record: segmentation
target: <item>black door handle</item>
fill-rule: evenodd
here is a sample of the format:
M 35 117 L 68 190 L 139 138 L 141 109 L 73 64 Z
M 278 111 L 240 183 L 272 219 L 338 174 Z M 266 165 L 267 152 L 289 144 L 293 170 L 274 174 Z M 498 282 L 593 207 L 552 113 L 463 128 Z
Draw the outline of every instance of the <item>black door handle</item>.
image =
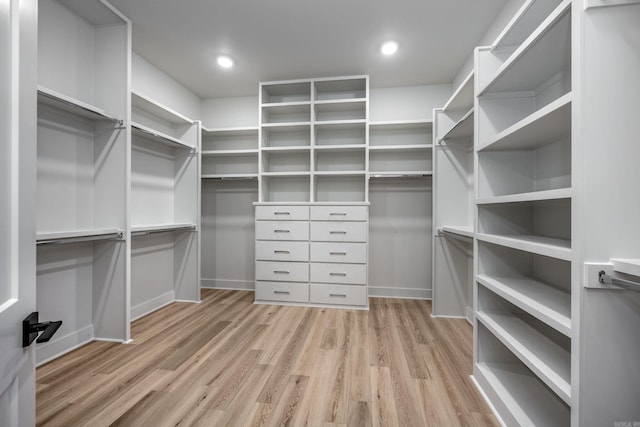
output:
M 48 342 L 60 327 L 62 325 L 62 321 L 39 322 L 38 317 L 38 312 L 31 312 L 23 321 L 23 331 L 22 335 L 23 339 L 23 347 L 28 347 L 37 338 L 36 343 Z M 38 336 L 41 331 L 43 333 Z

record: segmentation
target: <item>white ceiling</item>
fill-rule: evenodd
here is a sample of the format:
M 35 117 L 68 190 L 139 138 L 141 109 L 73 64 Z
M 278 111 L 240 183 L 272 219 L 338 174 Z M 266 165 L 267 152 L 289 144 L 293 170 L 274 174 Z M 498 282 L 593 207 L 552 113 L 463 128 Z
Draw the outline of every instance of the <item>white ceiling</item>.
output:
M 369 74 L 371 87 L 403 86 L 450 83 L 499 12 L 508 0 L 182 0 L 109 0 L 133 21 L 133 50 L 203 98 L 256 95 L 259 81 Z M 393 57 L 383 57 L 379 52 L 380 43 L 389 39 L 395 39 L 401 47 Z M 215 62 L 218 54 L 227 54 L 235 60 L 234 69 L 220 70 Z

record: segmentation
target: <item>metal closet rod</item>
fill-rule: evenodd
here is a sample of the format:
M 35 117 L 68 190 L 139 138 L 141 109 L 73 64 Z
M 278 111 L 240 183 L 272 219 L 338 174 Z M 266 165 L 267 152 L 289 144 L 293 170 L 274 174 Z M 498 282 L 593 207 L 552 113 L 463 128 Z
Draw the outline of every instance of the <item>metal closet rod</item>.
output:
M 624 279 L 616 278 L 612 276 L 606 274 L 605 270 L 601 270 L 599 273 L 599 282 L 602 284 L 612 285 L 620 287 L 638 292 L 640 292 L 640 283 Z
M 415 173 L 417 174 L 370 174 L 370 178 L 403 178 L 418 177 L 422 178 L 423 177 L 429 177 L 433 175 L 429 174 Z
M 166 228 L 155 230 L 146 230 L 134 231 L 130 234 L 133 236 L 137 236 L 155 234 L 168 232 L 181 231 L 195 231 L 195 226 L 191 225 L 192 226 L 185 226 Z
M 72 237 L 64 237 L 48 239 L 40 240 L 37 241 L 37 245 L 47 245 L 60 244 L 73 243 L 93 241 L 106 240 L 120 240 L 124 237 L 122 232 L 117 232 L 115 233 L 104 234 L 98 235 L 76 236 Z

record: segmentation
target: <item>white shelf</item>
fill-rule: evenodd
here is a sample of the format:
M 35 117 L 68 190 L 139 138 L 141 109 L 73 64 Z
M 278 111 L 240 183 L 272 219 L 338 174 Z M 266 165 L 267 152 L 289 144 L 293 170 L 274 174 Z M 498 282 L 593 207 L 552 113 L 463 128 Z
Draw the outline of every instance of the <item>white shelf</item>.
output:
M 261 152 L 284 152 L 288 153 L 301 152 L 309 152 L 312 147 L 308 145 L 303 146 L 284 146 L 268 147 L 270 146 L 265 147 L 261 147 Z
M 366 149 L 366 144 L 346 144 L 344 145 L 315 145 L 313 150 L 320 151 L 357 151 Z
M 472 107 L 468 112 L 463 115 L 461 119 L 456 122 L 449 131 L 447 131 L 443 137 L 439 139 L 440 142 L 451 139 L 456 139 L 469 138 L 473 136 L 474 130 L 474 110 Z
M 311 173 L 310 171 L 293 171 L 289 172 L 262 172 L 261 175 L 267 177 L 308 177 L 312 174 Z
M 467 110 L 473 108 L 474 102 L 474 71 L 471 71 L 452 95 L 443 108 L 444 112 L 463 110 Z
M 85 241 L 93 241 L 109 239 L 118 239 L 122 237 L 123 230 L 115 228 L 111 228 L 107 229 L 93 229 L 51 232 L 40 232 L 36 234 L 36 241 L 38 245 L 58 243 L 69 243 Z
M 170 224 L 144 225 L 131 226 L 131 231 L 132 235 L 146 234 L 163 232 L 180 231 L 194 231 L 196 227 L 195 224 L 185 223 L 174 223 Z
M 526 0 L 496 40 L 494 46 L 499 49 L 508 48 L 514 48 L 520 45 L 535 30 L 560 2 L 560 0 Z
M 569 406 L 571 402 L 571 389 L 570 380 L 571 374 L 570 353 L 519 318 L 513 315 L 504 313 L 478 312 L 475 317 L 480 321 L 513 353 Z
M 476 204 L 481 205 L 511 203 L 539 201 L 563 199 L 567 199 L 571 198 L 573 192 L 571 188 L 562 188 L 560 189 L 538 191 L 523 193 L 477 199 Z
M 311 125 L 311 121 L 307 120 L 305 121 L 294 121 L 284 122 L 266 123 L 262 123 L 261 126 L 263 128 L 288 129 L 286 128 L 305 128 L 309 129 Z
M 525 149 L 536 148 L 557 140 L 562 137 L 570 134 L 571 130 L 571 113 L 572 95 L 569 93 L 564 95 L 525 118 L 499 133 L 489 141 L 479 146 L 478 151 L 513 149 Z
M 310 106 L 312 102 L 308 101 L 291 101 L 289 102 L 272 102 L 264 103 L 260 106 L 264 109 L 276 108 L 287 107 L 291 107 Z M 293 108 L 296 109 L 297 111 L 297 108 Z
M 318 176 L 364 176 L 367 172 L 363 170 L 358 170 L 360 171 L 315 171 L 314 170 L 313 175 Z
M 406 151 L 427 150 L 433 148 L 433 144 L 419 144 L 421 145 L 415 144 L 417 145 L 387 145 L 373 146 L 369 146 L 369 151 Z
M 203 135 L 210 136 L 224 135 L 225 136 L 248 135 L 257 135 L 259 128 L 256 126 L 249 127 L 238 127 L 216 128 L 210 128 L 202 127 L 202 131 Z
M 250 155 L 257 155 L 259 151 L 258 149 L 240 149 L 238 150 L 214 150 L 202 151 L 201 154 L 204 157 L 219 157 L 227 156 Z
M 348 128 L 359 128 L 366 124 L 366 119 L 347 119 L 345 120 L 321 120 L 315 122 L 315 126 L 317 130 L 341 129 Z
M 165 106 L 138 92 L 132 91 L 131 96 L 132 107 L 137 108 L 171 123 L 178 125 L 192 125 L 193 121 L 187 117 Z
M 98 121 L 102 120 L 106 121 L 117 122 L 121 121 L 121 119 L 106 112 L 102 109 L 71 97 L 67 96 L 45 87 L 38 85 L 38 103 L 51 106 L 59 110 L 68 112 L 77 116 Z
M 470 239 L 472 239 L 475 237 L 475 233 L 473 231 L 472 227 L 468 226 L 443 226 L 438 228 L 438 232 L 446 233 Z
M 195 150 L 195 147 L 188 144 L 183 141 L 161 132 L 155 130 L 151 128 L 144 125 L 138 123 L 132 122 L 131 125 L 133 134 L 142 138 L 174 147 L 184 149 Z
M 479 88 L 477 95 L 481 96 L 488 93 L 533 91 L 537 89 L 545 82 L 562 70 L 558 67 L 567 63 L 570 59 L 571 25 L 570 12 L 571 2 L 567 1 L 553 11 L 549 16 L 498 69 L 493 79 L 483 87 Z
M 475 235 L 478 240 L 533 253 L 563 260 L 570 261 L 572 256 L 571 245 L 570 240 L 531 235 L 503 235 L 479 233 Z
M 613 264 L 614 271 L 621 273 L 640 277 L 640 259 L 626 259 L 614 258 L 610 260 Z
M 478 381 L 486 382 L 499 397 L 507 408 L 514 419 L 524 426 L 570 426 L 570 409 L 565 406 L 562 401 L 549 392 L 539 380 L 530 373 L 524 366 L 504 363 L 478 363 L 477 369 L 483 378 Z
M 567 292 L 534 278 L 524 277 L 490 277 L 486 275 L 477 275 L 476 280 L 484 286 L 516 306 L 520 308 L 567 336 L 571 337 L 572 326 L 571 321 L 571 295 Z

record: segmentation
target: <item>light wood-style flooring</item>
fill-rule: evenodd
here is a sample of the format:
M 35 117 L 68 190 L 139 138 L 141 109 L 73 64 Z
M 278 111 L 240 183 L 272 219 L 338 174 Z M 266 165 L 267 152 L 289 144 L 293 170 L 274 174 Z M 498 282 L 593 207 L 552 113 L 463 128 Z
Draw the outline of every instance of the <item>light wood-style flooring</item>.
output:
M 263 305 L 253 305 L 253 292 L 213 290 L 203 290 L 201 304 L 174 303 L 132 323 L 132 344 L 93 342 L 37 369 L 37 424 L 45 426 L 282 426 L 498 426 L 497 422 L 470 380 L 472 352 L 472 329 L 465 320 L 431 318 L 431 302 L 424 301 L 372 298 L 370 311 Z

